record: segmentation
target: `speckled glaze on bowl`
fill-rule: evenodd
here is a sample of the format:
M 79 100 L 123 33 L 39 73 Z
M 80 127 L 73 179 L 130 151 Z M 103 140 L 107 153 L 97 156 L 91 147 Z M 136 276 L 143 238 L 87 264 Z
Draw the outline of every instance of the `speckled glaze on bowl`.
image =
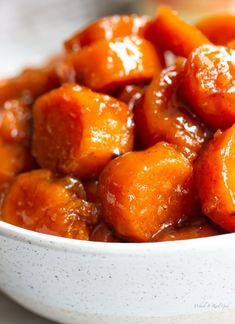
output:
M 0 221 L 0 288 L 9 296 L 22 305 L 34 312 L 61 323 L 72 324 L 138 324 L 162 324 L 207 323 L 234 323 L 235 313 L 235 234 L 231 234 L 208 238 L 183 241 L 138 244 L 102 243 L 79 241 L 50 236 L 29 231 L 4 223 Z

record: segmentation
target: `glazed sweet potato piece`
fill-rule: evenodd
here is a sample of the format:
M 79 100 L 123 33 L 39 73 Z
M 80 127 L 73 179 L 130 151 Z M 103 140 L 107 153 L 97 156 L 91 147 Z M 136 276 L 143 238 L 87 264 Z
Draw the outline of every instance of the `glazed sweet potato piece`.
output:
M 4 141 L 3 141 L 0 136 L 0 183 L 10 180 L 13 176 L 21 172 L 27 171 L 32 169 L 34 165 L 34 162 L 30 152 L 29 148 L 26 147 L 20 144 L 16 144 L 8 143 Z
M 235 102 L 235 89 L 234 85 L 235 65 L 235 51 L 231 49 L 221 46 L 205 45 L 196 49 L 189 57 L 185 65 L 184 76 L 181 88 L 181 94 L 191 105 L 194 110 L 202 119 L 207 124 L 214 128 L 229 128 L 235 121 L 235 112 L 234 108 Z
M 87 88 L 83 88 L 75 84 L 66 85 L 43 96 L 36 101 L 33 112 L 34 123 L 33 138 L 33 152 L 36 159 L 40 166 L 67 174 L 72 174 L 82 179 L 86 180 L 97 177 L 106 164 L 115 156 L 131 150 L 133 145 L 133 127 L 132 114 L 127 105 L 111 97 L 93 92 Z
M 150 20 L 147 16 L 139 16 L 134 14 L 132 15 L 115 15 L 101 18 L 87 26 L 83 30 L 79 31 L 75 34 L 69 39 L 65 43 L 65 49 L 69 52 L 76 51 L 80 50 L 81 47 L 89 45 L 97 41 L 102 40 L 112 40 L 119 37 L 132 36 L 143 36 L 145 31 L 146 27 Z
M 235 156 L 235 124 L 232 127 L 223 132 L 219 131 L 215 134 L 214 139 L 212 140 L 206 145 L 197 162 L 195 170 L 197 186 L 204 214 L 211 218 L 216 223 L 226 230 L 231 232 L 235 231 L 235 177 L 235 166 L 234 162 Z
M 228 13 L 224 14 L 217 14 L 204 18 L 197 23 L 196 26 L 210 41 L 216 45 L 225 45 L 233 39 L 235 38 L 235 15 L 233 14 Z
M 59 86 L 60 82 L 58 77 L 56 73 L 55 66 L 53 65 L 40 68 L 30 68 L 26 69 L 16 77 L 10 79 L 0 80 L 0 104 L 3 104 L 4 102 L 13 98 L 19 98 L 26 102 L 26 103 L 31 104 L 37 97 L 50 90 Z
M 34 159 L 31 154 L 31 111 L 30 107 L 20 100 L 14 99 L 5 102 L 4 104 L 0 105 L 0 184 L 10 179 L 17 174 L 26 171 L 31 170 L 35 165 Z
M 118 240 L 115 236 L 112 230 L 104 223 L 101 223 L 97 225 L 92 232 L 90 238 L 91 241 L 104 242 L 118 242 Z
M 191 52 L 200 45 L 209 43 L 209 40 L 194 26 L 189 24 L 184 21 L 178 16 L 176 12 L 172 11 L 169 7 L 165 6 L 161 6 L 157 15 L 156 19 L 151 23 L 146 32 L 146 37 L 159 46 L 164 50 L 168 50 L 172 51 L 175 55 L 184 57 L 188 57 Z
M 221 234 L 215 227 L 214 225 L 210 223 L 205 219 L 202 218 L 195 221 L 192 221 L 188 224 L 178 228 L 171 228 L 161 235 L 159 237 L 157 240 L 159 242 L 167 241 L 184 240 L 198 238 L 208 237 L 217 235 Z
M 80 189 L 76 191 L 78 180 L 71 178 L 69 182 L 68 176 L 64 181 L 52 174 L 51 171 L 42 169 L 22 174 L 16 177 L 7 194 L 3 202 L 2 215 L 3 220 L 7 222 L 27 229 L 34 230 L 38 232 L 85 240 L 89 240 L 89 225 L 98 223 L 98 211 L 95 205 L 84 200 L 80 195 Z
M 147 88 L 142 99 L 137 105 L 135 112 L 135 118 L 136 130 L 139 142 L 145 147 L 148 147 L 162 140 L 177 145 L 182 152 L 190 159 L 194 159 L 208 135 L 206 129 L 196 117 L 189 114 L 177 96 L 178 85 L 182 77 L 183 66 L 182 62 L 175 66 L 171 66 L 163 70 L 160 75 L 155 77 Z
M 122 90 L 117 96 L 118 100 L 120 100 L 124 102 L 128 105 L 131 110 L 133 110 L 136 104 L 143 95 L 145 90 L 145 87 L 136 85 L 126 85 Z
M 154 74 L 160 72 L 161 68 L 161 64 L 159 58 L 153 45 L 146 40 L 139 37 L 125 37 L 123 38 L 117 38 L 111 41 L 101 40 L 83 48 L 78 52 L 72 53 L 68 58 L 58 69 L 58 74 L 60 75 L 62 82 L 67 82 L 76 81 L 96 91 L 109 92 L 128 84 L 145 83 L 151 80 Z
M 194 212 L 195 204 L 195 198 L 193 178 L 193 170 L 189 161 L 171 145 L 163 142 L 162 142 L 144 151 L 132 152 L 123 155 L 115 159 L 108 164 L 100 176 L 99 185 L 99 193 L 101 201 L 103 219 L 114 228 L 115 232 L 120 236 L 128 240 L 140 242 L 151 241 L 155 235 L 161 231 L 164 227 L 177 224 L 181 220 Z
M 0 137 L 4 140 L 11 143 L 19 143 L 26 146 L 29 146 L 30 137 L 31 129 L 31 119 L 32 115 L 30 107 L 20 100 L 14 99 L 5 102 L 0 108 Z

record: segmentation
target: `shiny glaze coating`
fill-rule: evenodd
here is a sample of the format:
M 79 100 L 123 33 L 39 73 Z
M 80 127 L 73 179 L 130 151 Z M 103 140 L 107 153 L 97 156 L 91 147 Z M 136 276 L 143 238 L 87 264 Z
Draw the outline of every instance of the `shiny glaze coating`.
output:
M 181 19 L 176 12 L 171 10 L 168 6 L 161 6 L 158 11 L 157 16 L 152 22 L 148 29 L 149 37 L 147 33 L 147 38 L 154 42 L 164 50 L 168 50 L 172 51 L 175 55 L 179 56 L 186 57 L 196 48 L 201 45 L 209 43 L 208 39 L 194 26 L 189 24 Z
M 118 93 L 117 99 L 122 101 L 129 105 L 127 106 L 132 110 L 133 110 L 136 104 L 140 99 L 143 95 L 145 91 L 145 87 L 144 86 L 134 85 L 128 85 L 126 86 L 125 86 L 119 94 Z
M 34 161 L 32 157 L 31 152 L 29 148 L 17 143 L 8 143 L 5 141 L 0 137 L 0 183 L 10 180 L 14 176 L 19 173 L 30 170 L 34 167 Z
M 223 132 L 218 131 L 215 135 L 213 140 L 212 140 L 206 145 L 197 162 L 195 170 L 197 186 L 204 214 L 211 218 L 216 223 L 226 230 L 231 232 L 235 231 L 235 172 L 235 166 L 234 162 L 235 156 L 235 124 L 232 127 Z
M 160 75 L 155 77 L 147 88 L 142 100 L 139 102 L 135 111 L 135 119 L 136 129 L 139 141 L 143 146 L 148 147 L 162 140 L 177 145 L 182 152 L 190 159 L 194 159 L 200 149 L 202 144 L 208 135 L 205 128 L 195 116 L 191 116 L 177 97 L 176 93 L 182 77 L 183 63 L 179 62 L 176 66 L 171 66 L 163 70 Z
M 2 215 L 3 220 L 22 227 L 40 232 L 71 238 L 82 239 L 89 239 L 89 225 L 97 223 L 98 211 L 94 204 L 86 202 L 83 195 L 80 197 L 81 190 L 76 190 L 78 180 L 66 177 L 64 180 L 53 175 L 51 171 L 41 169 L 17 176 L 7 193 L 3 204 Z
M 29 146 L 29 143 L 31 131 L 31 121 L 32 115 L 30 107 L 20 100 L 13 99 L 5 102 L 0 107 L 0 137 L 4 140 L 8 142 L 15 143 L 20 143 L 26 146 Z
M 134 84 L 139 83 L 143 84 L 151 80 L 155 73 L 160 73 L 161 65 L 156 51 L 153 45 L 148 41 L 139 37 L 132 37 L 117 38 L 111 41 L 107 40 L 101 40 L 83 48 L 78 52 L 72 53 L 62 65 L 58 67 L 58 72 L 63 82 L 67 82 L 76 81 L 96 91 L 109 92 L 129 84 Z
M 70 38 L 65 42 L 65 48 L 68 52 L 75 51 L 79 51 L 81 47 L 89 45 L 97 41 L 102 40 L 111 40 L 119 37 L 130 36 L 143 36 L 145 31 L 146 27 L 150 20 L 147 16 L 139 16 L 134 14 L 132 15 L 115 15 L 101 18 L 87 26 L 85 29 L 81 30 L 76 33 Z
M 194 198 L 195 194 L 193 188 L 193 169 L 189 161 L 180 154 L 172 145 L 162 142 L 144 151 L 136 152 L 131 152 L 117 158 L 109 163 L 100 176 L 99 189 L 103 216 L 105 221 L 112 226 L 117 234 L 131 241 L 144 242 L 153 240 L 154 235 L 161 231 L 164 227 L 177 224 L 181 219 L 191 214 L 195 209 Z
M 224 14 L 217 14 L 201 19 L 196 25 L 196 26 L 213 44 L 218 45 L 225 45 L 233 39 L 235 38 L 235 14 L 226 13 Z
M 72 174 L 84 180 L 97 177 L 104 167 L 113 157 L 131 150 L 133 145 L 133 126 L 132 114 L 127 105 L 109 96 L 96 93 L 86 88 L 83 88 L 75 84 L 66 85 L 43 96 L 38 100 L 34 106 L 33 115 L 34 120 L 33 141 L 33 152 L 36 159 L 40 166 L 67 174 Z
M 235 51 L 231 49 L 221 46 L 205 45 L 197 48 L 189 57 L 185 65 L 184 76 L 182 87 L 182 95 L 191 105 L 194 110 L 202 119 L 206 123 L 212 127 L 217 128 L 226 128 L 232 125 L 235 121 L 235 112 L 234 108 L 235 102 L 235 81 L 234 77 L 235 73 Z

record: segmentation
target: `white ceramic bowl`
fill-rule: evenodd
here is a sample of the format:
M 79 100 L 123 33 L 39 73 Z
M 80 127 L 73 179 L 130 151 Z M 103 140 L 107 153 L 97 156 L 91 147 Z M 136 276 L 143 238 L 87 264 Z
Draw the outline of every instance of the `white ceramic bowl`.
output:
M 0 288 L 9 296 L 20 304 L 34 312 L 61 323 L 73 324 L 153 324 L 157 323 L 161 324 L 210 323 L 227 324 L 234 323 L 235 313 L 235 233 L 207 238 L 172 242 L 135 244 L 121 243 L 101 243 L 80 241 L 50 236 L 29 231 L 4 223 L 0 221 Z

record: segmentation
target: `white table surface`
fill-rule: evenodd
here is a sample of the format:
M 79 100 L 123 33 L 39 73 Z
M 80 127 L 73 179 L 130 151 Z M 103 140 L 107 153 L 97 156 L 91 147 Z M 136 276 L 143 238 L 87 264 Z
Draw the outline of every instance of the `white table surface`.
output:
M 24 309 L 11 300 L 0 292 L 0 323 L 3 324 L 53 324 L 53 322 L 49 321 L 38 316 Z

